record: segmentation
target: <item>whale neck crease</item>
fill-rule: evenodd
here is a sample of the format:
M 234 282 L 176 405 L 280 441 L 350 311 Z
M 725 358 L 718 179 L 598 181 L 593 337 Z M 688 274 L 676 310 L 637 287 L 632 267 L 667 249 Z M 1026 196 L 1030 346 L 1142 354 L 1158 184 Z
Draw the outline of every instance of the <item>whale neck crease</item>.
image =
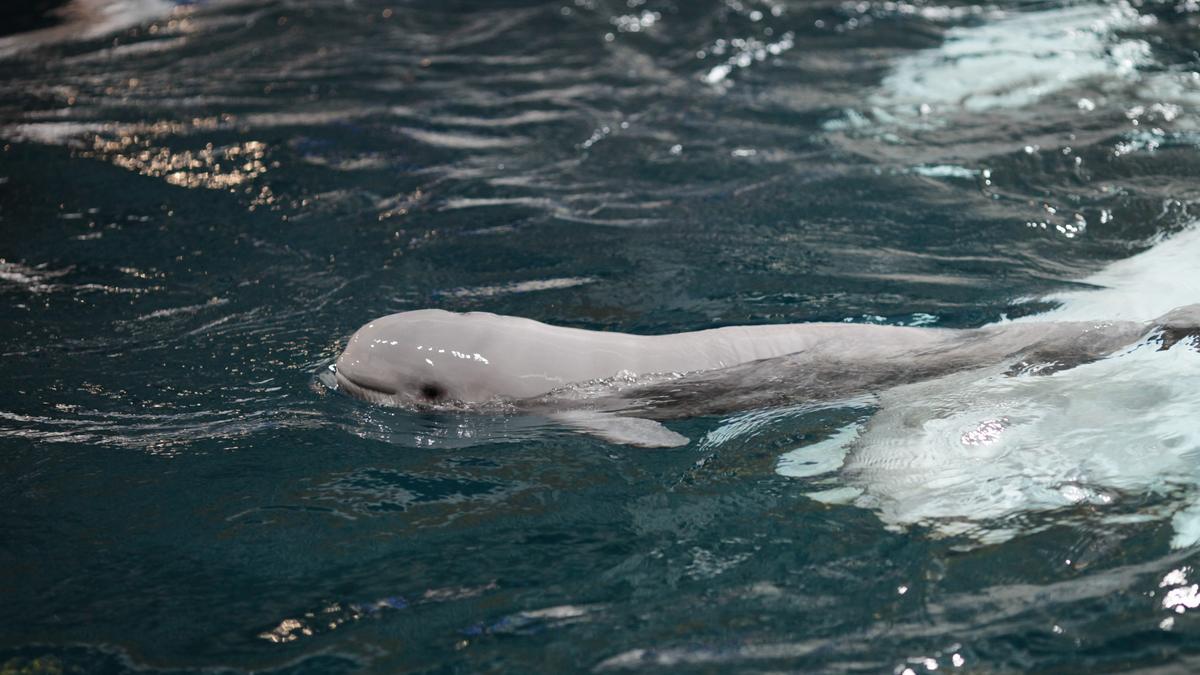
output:
M 811 349 L 825 336 L 820 324 L 808 324 L 801 328 L 794 326 L 748 326 L 726 327 L 673 335 L 641 337 L 640 351 L 634 359 L 642 362 L 641 372 L 665 371 L 688 372 L 726 368 L 754 361 L 779 357 Z

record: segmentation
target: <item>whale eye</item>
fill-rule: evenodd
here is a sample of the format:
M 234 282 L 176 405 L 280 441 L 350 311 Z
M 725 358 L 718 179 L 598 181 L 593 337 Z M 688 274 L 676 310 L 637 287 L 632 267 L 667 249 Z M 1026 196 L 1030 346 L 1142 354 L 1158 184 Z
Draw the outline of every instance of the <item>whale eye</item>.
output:
M 433 383 L 426 383 L 420 387 L 419 392 L 424 399 L 432 400 L 436 400 L 442 397 L 446 393 L 444 389 L 438 385 Z

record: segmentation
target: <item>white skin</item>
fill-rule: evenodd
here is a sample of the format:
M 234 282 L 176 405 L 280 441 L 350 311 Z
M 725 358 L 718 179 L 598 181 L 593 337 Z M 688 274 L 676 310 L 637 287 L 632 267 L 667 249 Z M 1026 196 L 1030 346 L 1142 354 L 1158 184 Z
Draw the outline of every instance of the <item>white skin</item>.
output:
M 475 312 L 460 314 L 435 309 L 406 312 L 375 319 L 354 334 L 337 362 L 337 381 L 342 389 L 353 396 L 388 405 L 425 406 L 532 400 L 569 385 L 626 374 L 690 373 L 724 385 L 743 388 L 740 402 L 748 402 L 756 380 L 790 379 L 805 391 L 793 392 L 792 398 L 827 399 L 963 369 L 1019 360 L 1066 363 L 1092 360 L 1133 342 L 1169 317 L 1185 312 L 1184 320 L 1194 326 L 1197 304 L 1152 322 L 1077 322 L 1009 324 L 966 330 L 829 323 L 727 327 L 658 337 L 557 327 L 528 319 Z M 694 395 L 694 414 L 718 405 L 705 405 Z M 734 374 L 722 381 L 720 373 Z

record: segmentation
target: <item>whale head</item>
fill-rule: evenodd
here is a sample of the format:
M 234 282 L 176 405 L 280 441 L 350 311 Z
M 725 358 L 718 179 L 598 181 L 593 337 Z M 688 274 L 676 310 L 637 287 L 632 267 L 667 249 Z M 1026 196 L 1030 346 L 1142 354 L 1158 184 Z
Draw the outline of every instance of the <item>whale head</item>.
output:
M 354 333 L 336 363 L 336 379 L 341 391 L 372 402 L 403 407 L 432 408 L 536 396 L 552 388 L 539 373 L 536 354 L 528 346 L 537 343 L 537 335 L 550 327 L 534 321 L 477 312 L 460 314 L 439 310 L 419 310 L 389 315 L 373 320 Z

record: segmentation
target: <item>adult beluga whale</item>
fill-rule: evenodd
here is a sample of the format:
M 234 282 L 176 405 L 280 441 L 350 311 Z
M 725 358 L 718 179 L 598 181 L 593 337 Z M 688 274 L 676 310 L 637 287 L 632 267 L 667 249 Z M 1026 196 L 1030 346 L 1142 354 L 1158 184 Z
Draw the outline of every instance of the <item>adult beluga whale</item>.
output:
M 1200 305 L 1189 305 L 1151 321 L 1076 321 L 1000 324 L 969 330 L 833 323 L 723 327 L 686 333 L 648 336 L 560 327 L 522 318 L 477 312 L 461 314 L 432 309 L 403 312 L 379 318 L 363 326 L 350 339 L 335 366 L 336 385 L 347 394 L 379 404 L 420 409 L 519 410 L 546 416 L 609 441 L 645 447 L 671 447 L 686 444 L 688 439 L 664 427 L 660 421 L 809 402 L 830 402 L 879 393 L 890 388 L 978 368 L 1004 366 L 1014 372 L 1051 372 L 1094 361 L 1150 336 L 1166 348 L 1200 327 Z

